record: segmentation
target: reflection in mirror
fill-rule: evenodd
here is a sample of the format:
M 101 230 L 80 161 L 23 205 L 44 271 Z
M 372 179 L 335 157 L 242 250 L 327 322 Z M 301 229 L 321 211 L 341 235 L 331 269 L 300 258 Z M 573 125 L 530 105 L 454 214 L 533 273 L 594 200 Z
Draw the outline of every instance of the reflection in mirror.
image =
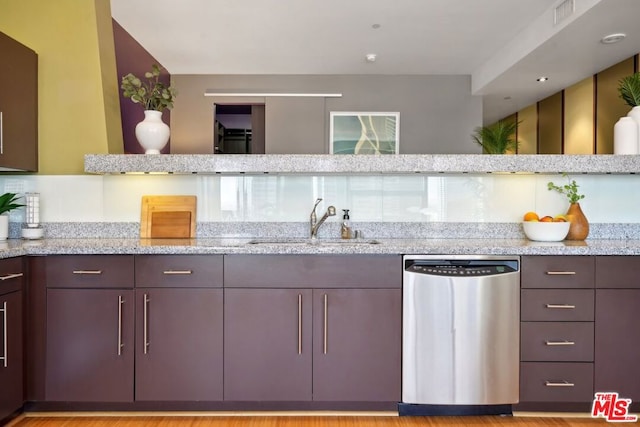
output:
M 214 154 L 265 154 L 265 108 L 264 104 L 224 104 L 214 103 L 214 141 Z

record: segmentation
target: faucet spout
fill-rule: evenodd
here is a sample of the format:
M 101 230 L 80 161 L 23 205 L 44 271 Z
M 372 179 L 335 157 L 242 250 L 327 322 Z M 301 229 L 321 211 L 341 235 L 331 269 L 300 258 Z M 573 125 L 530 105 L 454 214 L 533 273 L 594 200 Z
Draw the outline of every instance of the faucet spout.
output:
M 316 239 L 318 230 L 322 224 L 326 221 L 327 218 L 336 214 L 335 206 L 329 206 L 324 214 L 318 222 L 316 214 L 316 208 L 323 199 L 322 198 L 318 198 L 315 203 L 312 211 L 310 217 L 310 235 L 311 239 Z

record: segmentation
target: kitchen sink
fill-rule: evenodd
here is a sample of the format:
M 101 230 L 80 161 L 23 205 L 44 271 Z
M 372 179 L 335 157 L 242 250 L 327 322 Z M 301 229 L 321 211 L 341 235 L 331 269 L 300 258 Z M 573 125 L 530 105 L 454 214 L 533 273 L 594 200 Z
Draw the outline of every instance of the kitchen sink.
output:
M 271 245 L 371 245 L 380 244 L 379 241 L 371 239 L 255 239 L 248 242 L 248 244 L 254 244 L 258 245 L 262 244 Z

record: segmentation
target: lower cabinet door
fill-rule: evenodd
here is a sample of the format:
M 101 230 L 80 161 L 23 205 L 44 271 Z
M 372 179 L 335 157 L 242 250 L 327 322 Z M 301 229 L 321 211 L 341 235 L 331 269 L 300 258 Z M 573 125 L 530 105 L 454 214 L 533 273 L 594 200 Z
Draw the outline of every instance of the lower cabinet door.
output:
M 314 290 L 314 346 L 313 369 L 313 400 L 320 401 L 401 401 L 401 289 L 333 289 L 331 290 Z
M 619 393 L 620 397 L 631 399 L 634 403 L 640 401 L 640 342 L 638 335 L 640 328 L 640 289 L 596 289 L 595 340 L 595 392 L 601 392 L 614 391 Z
M 22 290 L 0 296 L 0 342 L 0 421 L 22 407 L 23 403 L 23 350 Z
M 225 291 L 224 332 L 224 350 L 225 354 L 224 375 L 224 399 L 228 401 L 310 401 L 312 396 L 312 347 L 311 327 L 312 317 L 312 292 L 308 289 L 227 289 Z
M 127 402 L 133 400 L 134 382 L 134 336 L 133 332 L 134 296 L 133 290 L 105 289 L 47 289 L 47 345 L 45 397 L 47 401 L 96 402 Z
M 136 289 L 136 365 L 135 400 L 144 401 L 218 401 L 223 399 L 223 289 L 191 288 L 151 288 L 149 289 Z

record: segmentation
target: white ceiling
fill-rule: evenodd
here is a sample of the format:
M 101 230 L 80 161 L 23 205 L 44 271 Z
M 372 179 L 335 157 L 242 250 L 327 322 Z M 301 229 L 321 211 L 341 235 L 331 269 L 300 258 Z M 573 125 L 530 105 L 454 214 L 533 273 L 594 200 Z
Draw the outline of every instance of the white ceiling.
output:
M 640 51 L 640 0 L 575 0 L 575 13 L 554 26 L 554 10 L 563 0 L 210 0 L 111 0 L 112 16 L 172 74 L 463 74 L 472 76 L 472 93 L 483 96 L 484 123 L 490 123 L 531 104 Z M 616 45 L 604 45 L 598 41 L 606 34 L 624 32 L 628 36 Z M 378 54 L 375 63 L 366 62 L 365 55 Z M 544 83 L 535 82 L 539 75 L 547 75 L 550 80 Z

